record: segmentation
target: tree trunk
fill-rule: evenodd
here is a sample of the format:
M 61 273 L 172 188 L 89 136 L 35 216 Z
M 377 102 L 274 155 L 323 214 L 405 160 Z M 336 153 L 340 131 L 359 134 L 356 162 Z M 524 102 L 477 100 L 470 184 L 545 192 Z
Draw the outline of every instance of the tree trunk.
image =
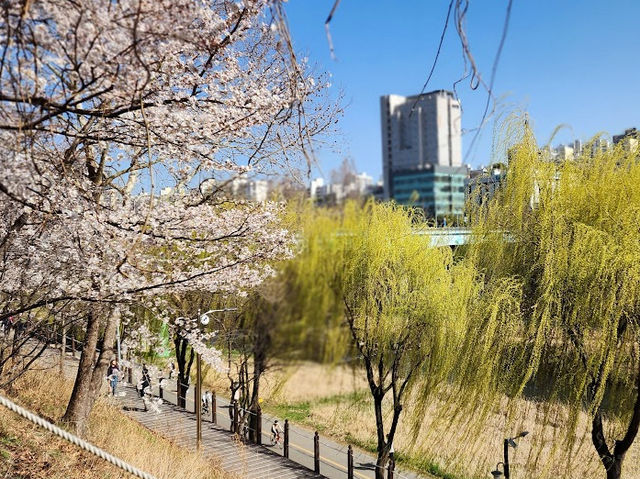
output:
M 82 351 L 80 363 L 73 390 L 67 409 L 63 418 L 63 422 L 70 424 L 72 429 L 82 436 L 86 433 L 90 413 L 98 397 L 106 376 L 106 370 L 113 355 L 113 345 L 115 338 L 116 325 L 120 318 L 117 314 L 108 314 L 103 334 L 100 339 L 100 327 L 102 322 L 93 311 L 89 316 L 87 328 L 87 340 Z M 97 349 L 101 350 L 97 354 Z
M 250 408 L 252 413 L 250 425 L 253 442 L 257 442 L 258 426 L 257 422 L 258 418 L 258 411 L 260 407 L 259 401 L 260 383 L 261 376 L 266 371 L 268 352 L 271 348 L 272 342 L 271 329 L 268 324 L 263 324 L 266 316 L 259 316 L 254 338 L 253 355 L 254 360 L 252 394 Z
M 89 415 L 91 402 L 90 397 L 91 384 L 96 360 L 96 349 L 98 341 L 100 325 L 101 322 L 97 314 L 90 310 L 87 320 L 86 340 L 83 346 L 77 373 L 71 397 L 64 415 L 62 421 L 70 426 L 72 430 L 82 437 L 85 434 L 87 426 L 87 419 Z
M 377 455 L 375 475 L 375 479 L 385 479 L 385 470 L 389 457 L 389 445 L 386 443 L 384 435 L 384 424 L 382 406 L 383 394 L 376 391 L 372 391 L 374 398 L 374 408 L 376 421 L 377 439 Z
M 621 478 L 623 459 L 624 461 L 624 455 L 620 457 L 613 457 L 609 463 L 610 465 L 606 471 L 606 475 L 607 479 L 619 479 Z
M 626 433 L 622 440 L 616 440 L 612 453 L 605 440 L 601 411 L 599 407 L 594 416 L 592 423 L 592 442 L 597 452 L 606 471 L 607 479 L 619 479 L 621 476 L 623 463 L 626 453 L 632 445 L 637 435 L 640 428 L 640 361 L 638 361 L 638 368 L 636 380 L 637 391 L 631 419 L 627 427 Z
M 251 401 L 250 410 L 252 413 L 250 416 L 250 424 L 251 440 L 256 443 L 258 439 L 257 435 L 258 427 L 258 410 L 260 407 L 259 401 L 260 381 L 261 376 L 265 369 L 264 355 L 254 356 L 253 380 Z
M 182 408 L 186 408 L 186 395 L 188 391 L 189 385 L 189 379 L 187 375 L 186 379 L 180 371 L 177 379 L 177 405 Z
M 113 347 L 115 340 L 115 336 L 117 324 L 120 319 L 119 315 L 111 314 L 106 324 L 102 339 L 98 345 L 100 351 L 92 375 L 89 394 L 89 398 L 90 402 L 89 411 L 91 410 L 95 401 L 98 397 L 101 389 L 105 382 L 106 374 L 109 364 L 114 355 Z
M 186 408 L 186 395 L 188 391 L 190 380 L 190 371 L 194 358 L 194 352 L 192 348 L 190 351 L 189 360 L 187 361 L 186 356 L 187 350 L 189 346 L 188 341 L 177 332 L 175 333 L 174 340 L 174 344 L 176 352 L 176 359 L 178 368 L 177 387 L 177 404 L 179 407 Z M 199 400 L 199 398 L 195 398 L 195 400 Z

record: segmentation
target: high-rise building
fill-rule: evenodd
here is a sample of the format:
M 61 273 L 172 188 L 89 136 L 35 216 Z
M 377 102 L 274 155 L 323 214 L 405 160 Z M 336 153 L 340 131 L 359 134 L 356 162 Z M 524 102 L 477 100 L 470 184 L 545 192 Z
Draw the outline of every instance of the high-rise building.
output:
M 614 136 L 613 141 L 614 144 L 622 144 L 624 149 L 631 152 L 637 152 L 640 141 L 640 132 L 635 128 L 630 128 L 625 130 L 623 134 Z
M 395 198 L 393 177 L 395 173 L 425 170 L 429 167 L 433 172 L 433 167 L 458 167 L 462 166 L 461 141 L 461 112 L 459 103 L 450 91 L 440 90 L 424 94 L 406 97 L 397 95 L 387 95 L 380 98 L 384 193 L 386 199 Z

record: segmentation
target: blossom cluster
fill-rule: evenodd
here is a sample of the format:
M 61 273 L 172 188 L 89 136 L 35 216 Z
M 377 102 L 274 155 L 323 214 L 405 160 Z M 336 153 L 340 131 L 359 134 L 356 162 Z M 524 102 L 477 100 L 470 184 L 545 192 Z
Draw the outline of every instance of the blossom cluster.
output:
M 292 159 L 305 157 L 304 144 L 332 123 L 331 110 L 315 102 L 324 87 L 284 45 L 283 30 L 274 25 L 268 0 L 125 0 L 114 2 L 56 0 L 10 1 L 1 4 L 0 37 L 3 47 L 0 68 L 0 317 L 53 305 L 83 304 L 145 302 L 157 296 L 195 291 L 242 294 L 273 273 L 270 262 L 291 255 L 292 235 L 279 225 L 279 204 L 235 204 L 220 196 L 221 189 L 206 195 L 199 186 L 203 181 L 287 166 Z M 217 353 L 206 350 L 204 337 L 198 335 L 192 342 L 209 361 L 217 363 Z M 162 187 L 172 187 L 176 194 L 166 198 L 157 195 Z

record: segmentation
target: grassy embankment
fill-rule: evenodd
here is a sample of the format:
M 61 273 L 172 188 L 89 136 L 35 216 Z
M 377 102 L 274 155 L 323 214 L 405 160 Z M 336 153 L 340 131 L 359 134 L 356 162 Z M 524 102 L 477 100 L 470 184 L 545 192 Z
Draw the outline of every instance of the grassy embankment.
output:
M 545 404 L 522 400 L 511 406 L 509 413 L 505 410 L 496 411 L 488 416 L 481 427 L 467 428 L 462 418 L 444 414 L 445 404 L 435 400 L 424 417 L 416 440 L 412 441 L 407 421 L 401 423 L 395 443 L 396 456 L 401 466 L 446 479 L 465 479 L 489 477 L 489 473 L 502 458 L 502 440 L 525 429 L 531 433 L 519 442 L 517 449 L 510 449 L 511 472 L 513 477 L 552 477 L 598 479 L 604 477 L 604 471 L 591 444 L 590 423 L 585 415 L 581 416 L 578 428 L 578 437 L 570 453 L 562 453 L 564 444 L 558 418 L 543 421 Z M 267 374 L 263 386 L 263 410 L 282 418 L 288 418 L 292 423 L 320 431 L 322 435 L 375 452 L 375 425 L 370 396 L 363 375 L 354 373 L 350 368 L 325 366 L 307 363 L 301 366 Z M 624 471 L 624 478 L 640 479 L 640 438 L 626 456 Z M 228 396 L 228 383 L 210 372 L 207 379 L 208 387 L 214 387 L 223 395 Z M 411 400 L 405 404 L 405 415 L 411 412 Z M 556 414 L 567 413 L 559 409 Z
M 0 478 L 23 479 L 104 479 L 129 478 L 133 476 L 22 418 L 13 412 L 0 406 Z M 107 398 L 100 398 L 91 414 L 90 427 L 87 439 L 95 445 L 141 469 L 159 478 L 174 479 L 223 479 L 228 477 L 215 462 L 175 445 L 129 418 Z M 64 412 L 73 384 L 67 380 L 61 380 L 58 375 L 44 372 L 32 372 L 17 381 L 10 392 L 2 391 L 16 402 L 54 423 L 59 420 Z

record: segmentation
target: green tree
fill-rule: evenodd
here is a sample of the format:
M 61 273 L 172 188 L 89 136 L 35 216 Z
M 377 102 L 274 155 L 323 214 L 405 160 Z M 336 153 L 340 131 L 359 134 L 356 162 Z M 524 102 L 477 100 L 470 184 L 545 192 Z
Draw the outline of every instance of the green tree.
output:
M 415 228 L 424 220 L 415 211 L 391 204 L 377 204 L 371 201 L 363 207 L 354 202 L 348 203 L 342 211 L 318 210 L 304 226 L 304 248 L 295 262 L 299 290 L 307 302 L 306 314 L 311 324 L 326 327 L 325 350 L 329 356 L 344 355 L 349 347 L 356 353 L 364 369 L 372 398 L 377 430 L 376 478 L 383 478 L 390 451 L 406 398 L 419 383 L 423 399 L 450 380 L 468 327 L 471 299 L 475 296 L 474 270 L 462 262 L 455 263 L 450 248 L 430 248 L 428 237 L 416 233 Z M 387 419 L 383 414 L 383 405 L 388 401 L 393 412 Z
M 624 458 L 637 435 L 640 424 L 640 237 L 640 166 L 636 154 L 617 148 L 596 154 L 587 146 L 583 154 L 573 160 L 554 162 L 542 155 L 530 131 L 526 131 L 522 142 L 512 149 L 505 184 L 492 201 L 474 213 L 477 239 L 470 249 L 470 257 L 483 273 L 486 285 L 508 282 L 513 286 L 507 293 L 520 304 L 516 326 L 505 335 L 488 328 L 477 332 L 492 348 L 492 356 L 485 356 L 486 364 L 505 366 L 491 369 L 509 386 L 502 391 L 518 395 L 525 386 L 559 406 L 570 405 L 565 432 L 569 447 L 573 445 L 579 415 L 587 413 L 591 417 L 592 441 L 609 479 L 621 477 Z

